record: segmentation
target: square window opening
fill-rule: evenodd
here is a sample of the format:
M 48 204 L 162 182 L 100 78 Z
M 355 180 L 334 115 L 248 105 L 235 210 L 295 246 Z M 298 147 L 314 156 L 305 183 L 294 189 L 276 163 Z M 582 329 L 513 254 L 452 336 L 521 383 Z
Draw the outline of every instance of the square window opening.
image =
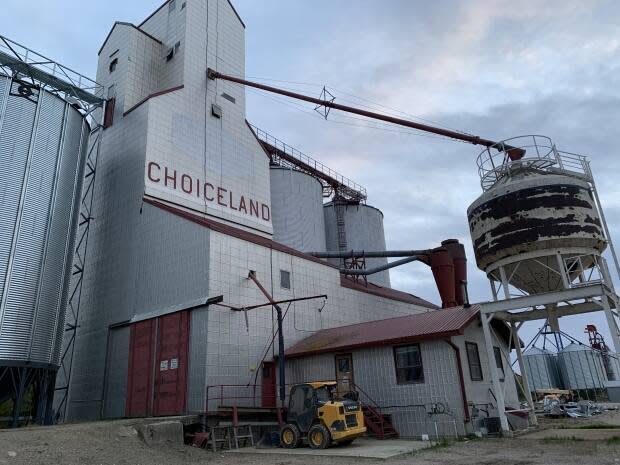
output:
M 290 289 L 291 287 L 290 276 L 290 272 L 285 270 L 280 270 L 280 284 L 281 288 L 286 289 Z
M 483 381 L 483 374 L 480 359 L 477 343 L 466 342 L 466 349 L 470 373 L 470 377 L 472 381 Z
M 174 55 L 174 48 L 170 48 L 166 57 L 166 61 L 171 61 Z
M 505 381 L 505 373 L 503 365 L 502 353 L 500 348 L 498 347 L 494 347 L 494 355 L 496 366 L 498 370 L 499 377 L 501 382 Z
M 115 58 L 110 62 L 109 67 L 109 72 L 111 73 L 115 71 L 117 67 L 118 63 L 118 58 Z
M 424 383 L 424 374 L 420 344 L 414 344 L 412 345 L 396 347 L 394 349 L 394 355 L 396 374 L 396 378 L 397 384 L 403 384 Z

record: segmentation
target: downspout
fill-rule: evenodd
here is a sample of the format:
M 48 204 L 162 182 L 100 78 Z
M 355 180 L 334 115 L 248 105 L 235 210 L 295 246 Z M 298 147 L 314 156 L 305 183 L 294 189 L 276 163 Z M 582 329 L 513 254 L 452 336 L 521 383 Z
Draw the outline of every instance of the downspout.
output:
M 461 358 L 460 355 L 460 349 L 450 340 L 448 339 L 444 341 L 453 348 L 457 361 L 457 367 L 459 376 L 459 380 L 461 391 L 463 407 L 465 422 L 467 423 L 471 421 L 469 410 L 469 405 L 468 403 L 465 385 Z

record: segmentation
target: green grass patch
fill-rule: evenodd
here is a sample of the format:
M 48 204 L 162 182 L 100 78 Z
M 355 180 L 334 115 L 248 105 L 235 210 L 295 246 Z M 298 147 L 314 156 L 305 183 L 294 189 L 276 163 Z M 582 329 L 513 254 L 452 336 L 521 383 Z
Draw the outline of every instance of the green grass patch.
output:
M 442 438 L 437 441 L 432 441 L 432 444 L 430 448 L 427 449 L 437 449 L 447 447 L 451 445 L 450 441 L 445 438 Z
M 541 442 L 545 444 L 564 443 L 569 442 L 573 442 L 584 441 L 582 440 L 584 439 L 573 436 L 567 436 L 563 437 L 550 437 L 542 439 Z
M 612 437 L 607 439 L 607 441 L 606 441 L 608 445 L 620 445 L 620 436 L 614 436 Z
M 620 425 L 613 425 L 601 423 L 595 423 L 593 424 L 585 425 L 581 425 L 574 428 L 575 429 L 620 429 Z

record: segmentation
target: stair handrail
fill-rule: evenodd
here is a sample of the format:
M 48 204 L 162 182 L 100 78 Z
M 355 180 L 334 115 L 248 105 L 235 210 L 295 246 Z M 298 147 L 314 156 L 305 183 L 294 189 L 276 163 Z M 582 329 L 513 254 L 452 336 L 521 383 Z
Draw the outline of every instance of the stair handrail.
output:
M 380 425 L 383 432 L 384 426 L 384 418 L 382 410 L 378 403 L 365 391 L 358 385 L 352 381 L 350 383 L 354 389 L 364 395 L 366 399 L 372 403 L 372 406 L 365 403 L 366 408 L 367 408 L 380 419 Z

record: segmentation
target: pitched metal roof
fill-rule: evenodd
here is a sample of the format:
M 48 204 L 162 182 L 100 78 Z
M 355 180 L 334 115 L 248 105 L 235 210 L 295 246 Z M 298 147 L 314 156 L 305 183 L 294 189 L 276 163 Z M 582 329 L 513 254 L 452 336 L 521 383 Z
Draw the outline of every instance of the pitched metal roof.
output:
M 286 357 L 300 357 L 320 353 L 332 352 L 356 348 L 383 345 L 387 345 L 445 338 L 462 333 L 466 326 L 476 319 L 479 314 L 479 306 L 473 305 L 467 308 L 459 307 L 437 310 L 432 310 L 422 313 L 332 328 L 321 330 L 295 344 L 285 352 Z

